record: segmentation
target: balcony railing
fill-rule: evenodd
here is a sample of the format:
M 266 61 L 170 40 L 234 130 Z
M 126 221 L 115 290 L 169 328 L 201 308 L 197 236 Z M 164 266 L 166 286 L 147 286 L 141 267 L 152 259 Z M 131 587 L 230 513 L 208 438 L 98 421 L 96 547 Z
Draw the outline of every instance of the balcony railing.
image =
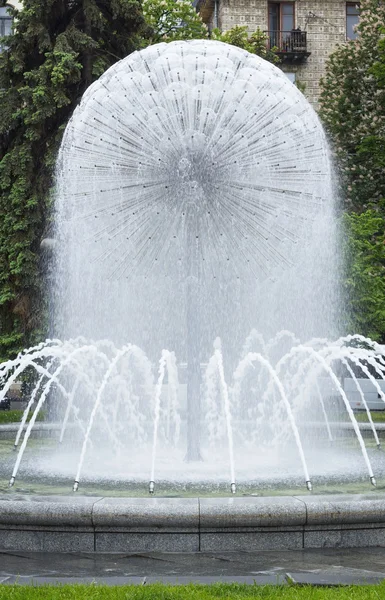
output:
M 294 29 L 290 31 L 269 31 L 265 32 L 268 37 L 268 41 L 270 49 L 276 49 L 277 53 L 281 59 L 294 62 L 304 62 L 310 54 L 307 48 L 307 32 L 298 29 Z

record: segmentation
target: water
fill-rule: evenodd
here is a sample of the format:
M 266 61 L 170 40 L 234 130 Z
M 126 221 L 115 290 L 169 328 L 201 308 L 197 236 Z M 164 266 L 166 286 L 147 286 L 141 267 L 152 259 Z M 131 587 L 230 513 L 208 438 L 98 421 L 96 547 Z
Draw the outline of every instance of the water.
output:
M 189 335 L 192 331 L 203 363 L 208 360 L 214 338 L 221 337 L 225 362 L 234 366 L 246 337 L 254 327 L 268 339 L 287 328 L 304 340 L 317 336 L 336 338 L 340 306 L 338 300 L 338 256 L 334 212 L 333 172 L 326 137 L 316 113 L 299 91 L 278 68 L 247 52 L 218 42 L 198 41 L 155 45 L 116 64 L 88 90 L 66 130 L 58 162 L 56 232 L 57 245 L 55 334 L 63 340 L 82 335 L 88 339 L 111 339 L 118 347 L 130 342 L 139 345 L 154 363 L 164 348 L 173 350 L 181 362 L 188 362 Z M 191 297 L 196 308 L 191 310 Z
M 4 384 L 0 397 L 4 396 L 16 375 L 34 369 L 38 374 L 32 394 L 36 404 L 27 407 L 15 441 L 16 452 L 11 478 L 12 485 L 17 478 L 39 411 L 55 408 L 55 421 L 63 424 L 59 442 L 27 457 L 23 475 L 72 477 L 75 491 L 82 480 L 135 481 L 147 480 L 153 492 L 157 482 L 175 483 L 203 481 L 210 485 L 226 482 L 234 493 L 237 483 L 255 482 L 304 485 L 311 489 L 313 477 L 316 481 L 341 479 L 355 481 L 365 478 L 375 486 L 375 476 L 383 477 L 384 461 L 372 454 L 379 441 L 374 430 L 364 440 L 340 381 L 350 373 L 346 366 L 355 373 L 355 383 L 360 393 L 359 370 L 367 371 L 375 387 L 379 385 L 373 374 L 384 376 L 385 370 L 381 347 L 367 339 L 361 349 L 350 345 L 356 341 L 341 339 L 322 345 L 316 339 L 309 345 L 298 344 L 292 336 L 293 347 L 277 361 L 272 356 L 275 344 L 264 343 L 271 353 L 248 352 L 239 362 L 231 376 L 225 375 L 220 341 L 216 340 L 204 377 L 200 423 L 202 463 L 188 463 L 184 460 L 188 406 L 185 401 L 185 383 L 180 383 L 175 356 L 166 350 L 162 351 L 156 375 L 144 353 L 137 347 L 128 345 L 120 349 L 105 341 L 86 344 L 83 338 L 63 342 L 49 341 L 21 354 L 17 358 L 2 365 L 1 374 Z M 32 417 L 24 433 L 22 426 L 31 410 Z M 323 403 L 318 402 L 321 391 Z
M 146 481 L 152 494 L 161 480 L 172 483 L 204 481 L 211 486 L 223 481 L 233 493 L 245 482 L 294 482 L 310 489 L 323 478 L 374 481 L 383 473 L 383 460 L 373 451 L 381 443 L 372 419 L 368 438 L 362 435 L 344 388 L 344 378 L 353 378 L 359 394 L 364 397 L 358 378 L 368 378 L 385 402 L 380 383 L 385 371 L 381 347 L 359 336 L 340 338 L 339 260 L 333 170 L 325 134 L 314 110 L 278 68 L 247 52 L 218 42 L 201 40 L 155 45 L 114 65 L 87 91 L 66 129 L 58 160 L 56 198 L 53 306 L 54 339 L 20 354 L 16 360 L 1 365 L 2 395 L 25 373 L 34 373 L 32 393 L 15 440 L 15 460 L 10 472 L 11 484 L 20 476 L 62 476 L 73 481 L 74 491 L 86 480 Z M 39 411 L 46 411 L 50 420 L 59 423 L 59 444 L 27 454 Z

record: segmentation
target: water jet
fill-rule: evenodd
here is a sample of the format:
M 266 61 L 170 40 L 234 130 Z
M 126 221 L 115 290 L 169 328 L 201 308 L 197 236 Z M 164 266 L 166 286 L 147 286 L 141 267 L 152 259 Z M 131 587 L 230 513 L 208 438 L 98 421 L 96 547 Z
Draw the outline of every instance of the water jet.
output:
M 154 45 L 117 63 L 88 89 L 67 127 L 58 159 L 54 241 L 44 240 L 41 247 L 52 256 L 52 337 L 0 366 L 1 400 L 15 381 L 31 372 L 32 388 L 13 446 L 17 453 L 9 485 L 26 476 L 72 478 L 74 493 L 82 481 L 135 482 L 156 498 L 147 500 L 158 507 L 158 490 L 164 482 L 188 486 L 200 481 L 212 489 L 219 483 L 233 495 L 252 481 L 263 489 L 274 484 L 312 491 L 322 481 L 344 479 L 375 484 L 385 471 L 382 456 L 372 451 L 380 445 L 380 430 L 372 418 L 362 380 L 368 381 L 385 406 L 383 347 L 361 336 L 339 336 L 339 262 L 335 212 L 334 174 L 326 137 L 316 113 L 282 71 L 256 56 L 217 41 L 196 41 Z M 47 409 L 59 425 L 58 443 L 45 452 L 28 454 L 38 414 Z M 352 382 L 369 419 L 367 431 L 358 424 L 346 382 Z M 308 527 L 307 516 L 296 517 L 296 502 L 288 502 L 292 509 L 289 526 Z M 234 507 L 243 498 L 231 498 Z M 268 525 L 277 527 L 277 515 Z

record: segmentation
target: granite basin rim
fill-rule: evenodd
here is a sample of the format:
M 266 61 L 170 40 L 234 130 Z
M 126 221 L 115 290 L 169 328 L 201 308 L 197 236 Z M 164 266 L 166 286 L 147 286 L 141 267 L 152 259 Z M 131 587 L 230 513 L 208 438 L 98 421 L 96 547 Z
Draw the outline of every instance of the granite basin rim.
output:
M 0 495 L 0 526 L 32 526 L 75 527 L 84 526 L 99 529 L 130 529 L 135 528 L 159 531 L 159 529 L 188 530 L 201 529 L 218 530 L 250 528 L 279 527 L 329 526 L 351 524 L 379 523 L 385 528 L 385 494 L 334 495 L 283 496 L 279 497 L 191 498 L 121 498 L 78 496 L 49 496 L 7 495 Z

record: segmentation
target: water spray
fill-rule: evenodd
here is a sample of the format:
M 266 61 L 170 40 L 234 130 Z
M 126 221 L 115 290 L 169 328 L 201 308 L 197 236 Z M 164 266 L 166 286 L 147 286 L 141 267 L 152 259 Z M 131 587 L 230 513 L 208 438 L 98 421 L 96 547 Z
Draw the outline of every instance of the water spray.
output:
M 151 495 L 154 494 L 155 486 L 155 482 L 151 480 L 149 484 L 149 492 Z

